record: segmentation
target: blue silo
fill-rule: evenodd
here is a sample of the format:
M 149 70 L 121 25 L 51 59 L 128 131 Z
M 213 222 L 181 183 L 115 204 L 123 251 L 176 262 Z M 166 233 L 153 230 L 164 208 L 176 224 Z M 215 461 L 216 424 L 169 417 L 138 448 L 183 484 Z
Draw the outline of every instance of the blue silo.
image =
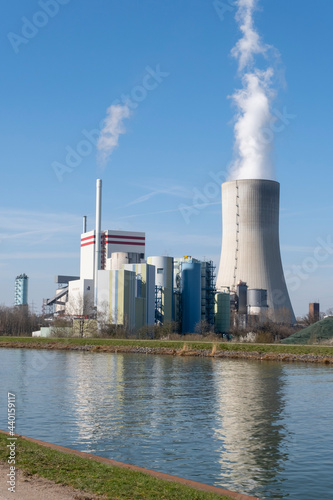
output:
M 182 333 L 194 333 L 196 326 L 201 320 L 201 263 L 189 260 L 181 264 L 181 289 L 182 311 Z

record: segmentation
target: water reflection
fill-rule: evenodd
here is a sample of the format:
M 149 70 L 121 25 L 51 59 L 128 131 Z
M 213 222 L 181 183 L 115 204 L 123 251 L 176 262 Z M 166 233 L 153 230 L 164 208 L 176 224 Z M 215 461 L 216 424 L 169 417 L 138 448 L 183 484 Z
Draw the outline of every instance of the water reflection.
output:
M 283 398 L 284 383 L 283 364 L 250 363 L 239 360 L 231 363 L 217 363 L 214 371 L 218 404 L 219 426 L 215 428 L 216 436 L 223 444 L 220 450 L 221 470 L 218 481 L 227 484 L 231 478 L 241 484 L 244 490 L 251 492 L 255 490 L 258 495 L 258 482 L 265 491 L 266 485 L 277 482 L 277 476 L 284 468 L 284 463 L 288 457 L 283 445 L 286 434 L 281 418 L 285 406 Z M 275 498 L 279 498 L 277 490 Z
M 59 352 L 37 351 L 14 349 L 0 350 L 0 374 L 4 390 L 16 391 L 18 404 L 18 425 L 17 432 L 48 441 L 94 453 L 114 459 L 229 488 L 264 498 L 316 498 L 316 490 L 321 492 L 321 499 L 330 498 L 330 489 L 326 488 L 332 474 L 332 466 L 328 458 L 333 443 L 328 439 L 333 407 L 328 391 L 333 382 L 333 370 L 329 367 L 316 367 L 205 358 L 132 355 L 80 352 Z M 318 410 L 313 404 L 313 393 L 326 403 L 325 409 Z M 314 452 L 308 444 L 309 431 L 319 447 Z M 319 473 L 314 454 L 324 459 Z M 3 411 L 0 420 L 0 428 L 6 428 L 5 415 Z M 317 425 L 309 430 L 308 414 Z M 306 489 L 300 479 L 305 473 L 308 479 Z M 2 393 L 1 400 L 2 408 L 7 407 Z M 302 470 L 297 469 L 301 460 L 303 465 Z M 8 366 L 15 367 L 10 372 Z

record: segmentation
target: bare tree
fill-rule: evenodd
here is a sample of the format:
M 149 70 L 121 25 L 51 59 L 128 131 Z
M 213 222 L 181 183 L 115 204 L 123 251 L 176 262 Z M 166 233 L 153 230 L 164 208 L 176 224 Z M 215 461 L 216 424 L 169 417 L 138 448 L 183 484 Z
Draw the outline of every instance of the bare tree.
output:
M 195 333 L 197 333 L 204 336 L 210 335 L 210 334 L 214 333 L 214 326 L 210 324 L 209 323 L 208 321 L 204 319 L 205 320 L 200 320 L 195 326 Z
M 30 312 L 28 306 L 21 306 L 9 307 L 2 305 L 4 306 L 0 306 L 0 335 L 4 335 L 13 336 L 17 335 L 20 336 L 31 336 L 32 332 L 39 329 L 39 327 L 44 325 L 44 321 L 36 315 Z
M 84 316 L 90 319 L 94 314 L 94 306 L 92 297 L 87 295 L 83 295 L 82 292 L 70 297 L 66 305 L 66 315 L 75 316 Z

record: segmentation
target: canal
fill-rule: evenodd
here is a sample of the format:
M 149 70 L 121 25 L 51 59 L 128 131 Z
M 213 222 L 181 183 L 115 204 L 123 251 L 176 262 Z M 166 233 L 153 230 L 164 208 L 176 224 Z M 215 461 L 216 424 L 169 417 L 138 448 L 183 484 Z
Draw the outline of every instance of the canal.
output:
M 333 466 L 332 454 L 333 446 L 333 367 L 325 365 L 295 364 L 206 358 L 100 353 L 77 351 L 55 351 L 20 349 L 0 349 L 1 404 L 0 429 L 7 430 L 7 392 L 16 393 L 17 415 L 17 433 L 98 455 L 268 499 L 328 500 L 332 498 Z

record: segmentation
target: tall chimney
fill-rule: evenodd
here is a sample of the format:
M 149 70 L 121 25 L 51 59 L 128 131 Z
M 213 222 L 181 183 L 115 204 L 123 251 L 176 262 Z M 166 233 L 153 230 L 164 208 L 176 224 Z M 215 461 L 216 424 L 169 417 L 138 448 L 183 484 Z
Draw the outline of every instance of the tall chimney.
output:
M 97 299 L 98 277 L 98 272 L 101 268 L 101 213 L 102 191 L 102 180 L 97 178 L 96 185 L 96 218 L 95 241 L 95 255 L 94 278 L 94 304 L 97 308 Z
M 220 265 L 216 285 L 218 289 L 227 286 L 235 292 L 237 283 L 241 280 L 247 283 L 249 289 L 266 289 L 269 307 L 268 312 L 272 320 L 276 322 L 293 323 L 295 318 L 285 281 L 280 254 L 279 233 L 279 183 L 272 180 L 244 179 L 226 182 L 222 184 L 222 201 L 223 233 Z
M 87 227 L 87 216 L 83 216 L 83 234 L 86 233 Z

